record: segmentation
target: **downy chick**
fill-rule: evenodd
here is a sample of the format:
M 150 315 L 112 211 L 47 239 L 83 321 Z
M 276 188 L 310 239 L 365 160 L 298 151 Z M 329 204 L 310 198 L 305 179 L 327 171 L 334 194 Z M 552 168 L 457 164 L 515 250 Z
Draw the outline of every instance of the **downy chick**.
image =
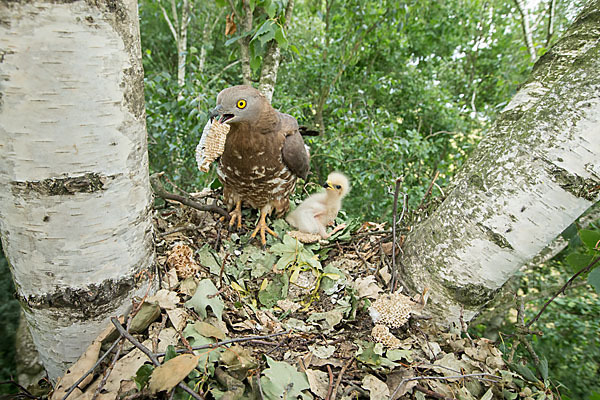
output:
M 329 234 L 325 231 L 328 225 L 332 225 L 341 207 L 342 199 L 348 192 L 350 188 L 348 177 L 338 172 L 333 172 L 328 175 L 327 181 L 323 186 L 327 190 L 311 195 L 305 200 L 293 211 L 286 217 L 286 221 L 297 229 L 302 232 L 320 235 L 324 239 L 328 238 L 333 232 Z

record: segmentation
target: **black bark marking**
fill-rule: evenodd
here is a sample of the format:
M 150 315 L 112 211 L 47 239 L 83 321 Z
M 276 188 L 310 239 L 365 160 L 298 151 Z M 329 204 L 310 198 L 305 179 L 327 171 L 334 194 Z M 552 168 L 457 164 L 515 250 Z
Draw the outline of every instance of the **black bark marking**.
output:
M 115 176 L 103 176 L 96 173 L 89 173 L 81 176 L 57 178 L 50 178 L 40 181 L 27 181 L 23 182 L 15 181 L 11 182 L 13 195 L 22 197 L 31 192 L 35 192 L 46 196 L 65 195 L 72 195 L 76 193 L 92 193 L 97 191 L 104 190 L 104 185 L 110 180 L 115 178 Z

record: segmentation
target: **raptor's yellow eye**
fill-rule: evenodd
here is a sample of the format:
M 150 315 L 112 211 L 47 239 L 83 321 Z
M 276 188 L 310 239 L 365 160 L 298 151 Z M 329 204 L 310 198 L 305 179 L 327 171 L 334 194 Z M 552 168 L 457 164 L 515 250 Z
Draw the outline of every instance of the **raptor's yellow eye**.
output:
M 245 100 L 242 99 L 237 102 L 237 106 L 239 109 L 243 109 L 245 108 L 247 104 Z

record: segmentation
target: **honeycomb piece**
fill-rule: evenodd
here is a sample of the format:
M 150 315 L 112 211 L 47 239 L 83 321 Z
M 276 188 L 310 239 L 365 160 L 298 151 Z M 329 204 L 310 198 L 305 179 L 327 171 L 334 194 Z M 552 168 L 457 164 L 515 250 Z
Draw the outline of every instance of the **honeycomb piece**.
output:
M 371 335 L 375 341 L 383 344 L 386 348 L 394 349 L 400 347 L 402 342 L 396 337 L 392 334 L 387 326 L 380 324 L 376 324 L 372 330 Z
M 208 172 L 210 168 L 210 164 L 223 154 L 226 138 L 231 126 L 227 124 L 222 124 L 215 120 L 211 124 L 207 124 L 204 129 L 201 140 L 196 149 L 196 157 L 199 169 L 203 172 Z
M 408 320 L 412 311 L 413 311 L 415 304 L 409 297 L 398 292 L 391 294 L 385 294 L 380 296 L 369 308 L 369 312 L 374 323 L 377 324 L 383 324 L 390 328 L 398 328 L 404 325 Z
M 317 243 L 321 238 L 321 236 L 317 234 L 307 233 L 295 230 L 293 231 L 287 232 L 287 234 L 291 237 L 296 239 L 302 243 L 306 244 Z
M 194 252 L 190 247 L 182 243 L 177 243 L 170 251 L 166 262 L 168 267 L 176 269 L 177 276 L 181 279 L 184 279 L 194 275 L 199 270 L 199 266 L 195 261 L 193 256 Z

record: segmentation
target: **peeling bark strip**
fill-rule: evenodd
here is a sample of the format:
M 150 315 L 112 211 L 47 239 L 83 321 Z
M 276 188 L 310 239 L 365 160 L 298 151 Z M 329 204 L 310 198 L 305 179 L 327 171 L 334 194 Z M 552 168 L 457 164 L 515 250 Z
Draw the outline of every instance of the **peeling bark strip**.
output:
M 154 258 L 143 89 L 143 77 L 136 0 L 89 0 L 70 3 L 38 0 L 22 1 L 0 0 L 0 49 L 4 49 L 2 57 L 0 87 L 0 231 L 3 245 L 34 342 L 51 380 L 60 377 L 105 326 L 110 316 L 122 314 L 133 296 L 143 296 L 155 284 L 139 272 L 153 270 Z
M 516 270 L 535 256 L 570 224 L 600 198 L 600 50 L 600 0 L 592 0 L 560 41 L 538 60 L 530 77 L 499 116 L 489 133 L 456 176 L 452 190 L 444 201 L 426 221 L 416 227 L 407 238 L 403 250 L 404 282 L 417 292 L 429 287 L 432 311 L 440 322 L 447 324 L 458 322 L 461 313 L 468 322 Z
M 32 192 L 48 196 L 65 195 L 71 195 L 77 193 L 90 193 L 103 190 L 106 182 L 110 179 L 115 179 L 115 177 L 110 177 L 102 176 L 96 173 L 89 173 L 82 176 L 75 177 L 53 178 L 49 178 L 42 181 L 18 182 L 11 182 L 12 187 L 12 191 L 15 196 L 22 196 Z

